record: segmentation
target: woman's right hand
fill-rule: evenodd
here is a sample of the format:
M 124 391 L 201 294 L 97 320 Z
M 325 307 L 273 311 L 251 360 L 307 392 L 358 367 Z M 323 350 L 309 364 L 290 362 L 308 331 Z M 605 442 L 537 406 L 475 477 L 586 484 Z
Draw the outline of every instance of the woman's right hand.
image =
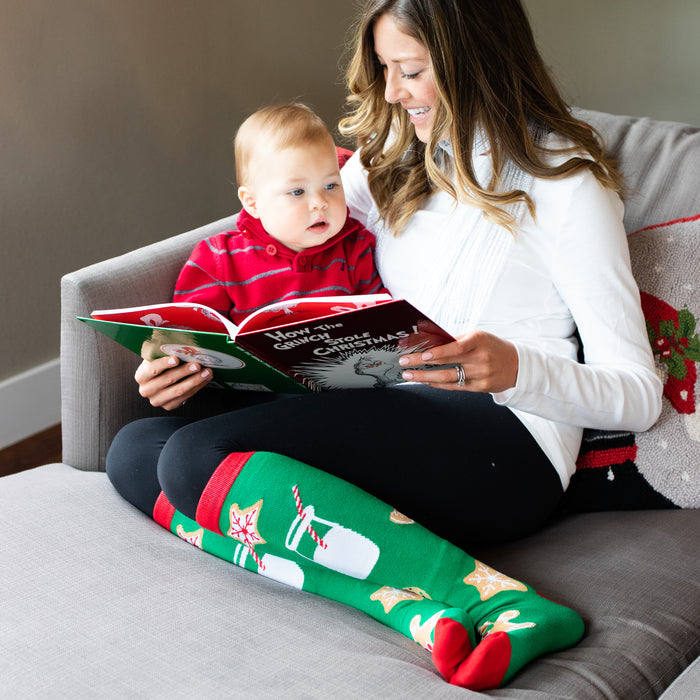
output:
M 169 411 L 180 407 L 187 400 L 193 396 L 212 379 L 212 370 L 204 369 L 198 363 L 189 363 L 181 364 L 177 358 L 171 357 L 163 357 L 152 361 L 144 360 L 138 368 L 135 374 L 135 379 L 139 386 L 139 392 L 141 396 L 149 400 L 152 406 L 162 408 Z

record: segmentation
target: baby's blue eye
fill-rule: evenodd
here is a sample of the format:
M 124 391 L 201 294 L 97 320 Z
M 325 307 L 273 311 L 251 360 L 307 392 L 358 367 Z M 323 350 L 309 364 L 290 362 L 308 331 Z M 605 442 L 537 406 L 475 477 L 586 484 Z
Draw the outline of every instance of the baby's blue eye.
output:
M 295 197 L 301 196 L 304 192 L 304 190 L 300 188 L 299 188 L 291 191 L 290 194 Z
M 329 190 L 329 191 L 334 189 L 338 187 L 337 183 L 330 183 L 326 185 L 325 185 L 324 189 Z

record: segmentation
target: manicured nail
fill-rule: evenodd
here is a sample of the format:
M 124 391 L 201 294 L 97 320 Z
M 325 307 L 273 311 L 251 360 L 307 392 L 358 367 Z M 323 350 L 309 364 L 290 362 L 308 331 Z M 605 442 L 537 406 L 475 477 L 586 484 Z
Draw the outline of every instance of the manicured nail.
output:
M 169 357 L 167 363 L 170 366 L 175 366 L 177 363 L 177 359 L 173 357 Z
M 429 351 L 424 353 L 423 353 L 421 357 L 421 360 L 426 361 L 433 359 L 433 353 Z
M 409 371 L 402 373 L 402 378 L 407 381 L 411 381 L 413 378 L 413 373 Z
M 199 370 L 199 367 L 195 364 L 190 364 L 188 368 L 190 372 L 195 372 Z
M 409 358 L 405 357 L 400 357 L 399 360 L 399 365 L 404 366 L 409 364 Z
M 211 371 L 208 369 L 206 369 L 202 371 L 200 375 L 203 378 L 207 378 L 211 375 Z

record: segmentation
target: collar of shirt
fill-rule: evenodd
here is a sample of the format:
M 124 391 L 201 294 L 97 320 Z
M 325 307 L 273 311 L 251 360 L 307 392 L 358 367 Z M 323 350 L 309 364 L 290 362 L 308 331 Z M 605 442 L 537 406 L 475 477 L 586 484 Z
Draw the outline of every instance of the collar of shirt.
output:
M 478 128 L 475 133 L 472 153 L 474 158 L 488 155 L 490 151 L 489 143 L 486 134 L 482 128 Z M 453 159 L 454 155 L 452 144 L 450 138 L 446 138 L 438 141 L 438 148 Z
M 295 258 L 299 256 L 310 258 L 334 246 L 343 239 L 361 229 L 361 224 L 349 216 L 349 209 L 344 225 L 337 234 L 322 244 L 299 251 L 293 250 L 271 236 L 264 228 L 260 220 L 250 215 L 243 209 L 239 214 L 237 220 L 237 229 L 244 236 L 264 245 L 269 254 L 277 255 L 287 258 Z

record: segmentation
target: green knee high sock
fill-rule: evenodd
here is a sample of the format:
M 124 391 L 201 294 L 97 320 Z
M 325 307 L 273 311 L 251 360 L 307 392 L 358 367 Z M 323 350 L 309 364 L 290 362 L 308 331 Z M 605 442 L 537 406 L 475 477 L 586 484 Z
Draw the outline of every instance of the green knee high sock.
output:
M 433 651 L 435 631 L 446 623 L 437 624 L 443 617 L 451 625 L 456 622 L 456 628 L 467 632 L 466 638 L 463 631 L 457 641 L 450 638 L 448 632 L 443 632 L 442 655 L 450 658 L 455 655 L 461 661 L 475 645 L 474 624 L 463 609 L 451 609 L 443 603 L 426 599 L 416 592 L 380 587 L 371 581 L 361 580 L 319 565 L 315 562 L 293 557 L 286 550 L 280 555 L 271 553 L 278 550 L 272 547 L 260 554 L 244 543 L 246 537 L 239 539 L 222 535 L 204 527 L 175 509 L 169 502 L 162 492 L 153 511 L 154 520 L 184 540 L 204 551 L 249 570 L 305 591 L 328 597 L 361 610 L 383 623 L 417 642 L 429 651 Z M 244 529 L 251 533 L 250 525 L 243 525 Z
M 215 472 L 200 501 L 196 521 L 210 531 L 217 531 L 239 543 L 263 574 L 266 554 L 297 565 L 303 574 L 302 588 L 354 606 L 431 648 L 435 665 L 449 682 L 473 689 L 483 689 L 504 684 L 524 665 L 540 654 L 575 644 L 583 634 L 583 622 L 575 612 L 545 599 L 524 584 L 491 569 L 368 494 L 342 480 L 291 459 L 268 453 L 231 454 Z

